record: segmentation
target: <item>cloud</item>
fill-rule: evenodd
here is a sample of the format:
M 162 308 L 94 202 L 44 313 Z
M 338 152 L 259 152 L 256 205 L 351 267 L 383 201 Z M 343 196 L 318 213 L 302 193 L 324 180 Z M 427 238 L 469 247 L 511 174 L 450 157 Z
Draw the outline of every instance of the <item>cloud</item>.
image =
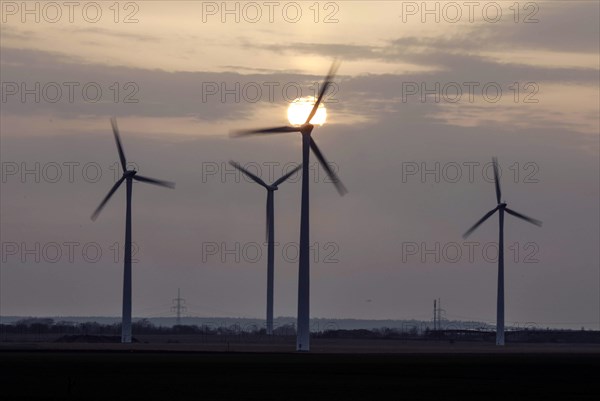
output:
M 203 128 L 224 131 L 213 124 L 247 121 L 263 125 L 271 110 L 281 110 L 298 95 L 314 95 L 322 77 L 286 72 L 242 74 L 238 72 L 173 72 L 87 63 L 75 56 L 32 50 L 4 48 L 2 62 L 4 87 L 9 82 L 24 84 L 30 91 L 38 82 L 42 101 L 36 102 L 33 95 L 26 95 L 24 103 L 19 93 L 7 97 L 2 113 L 25 116 L 35 114 L 78 119 L 84 116 L 106 117 L 110 115 L 178 119 L 212 124 Z M 363 123 L 376 120 L 389 113 L 401 113 L 409 118 L 426 117 L 452 124 L 464 125 L 465 117 L 473 127 L 490 121 L 505 121 L 511 113 L 538 115 L 549 114 L 547 118 L 528 118 L 528 124 L 539 126 L 559 124 L 576 127 L 578 131 L 596 132 L 598 124 L 594 115 L 599 77 L 596 70 L 578 68 L 535 67 L 531 65 L 499 63 L 480 56 L 430 52 L 421 54 L 413 53 L 410 59 L 419 63 L 439 66 L 438 70 L 397 74 L 338 76 L 334 90 L 325 99 L 336 111 L 332 116 L 345 123 Z M 101 91 L 101 101 L 92 101 L 82 93 L 87 86 L 92 96 Z M 52 85 L 60 87 L 61 96 L 58 102 L 48 101 L 56 92 Z M 68 82 L 76 83 L 73 102 L 69 98 Z M 486 100 L 491 87 L 492 98 L 499 89 L 499 102 Z M 448 118 L 450 109 L 461 111 L 453 118 Z M 579 107 L 567 114 L 562 112 L 577 103 Z M 530 98 L 537 104 L 522 104 Z M 527 121 L 520 116 L 516 121 Z
M 160 41 L 161 37 L 156 35 L 146 34 L 133 33 L 133 32 L 116 31 L 109 29 L 98 27 L 89 27 L 75 26 L 73 27 L 69 27 L 68 32 L 75 32 L 81 35 L 104 36 L 113 38 L 124 39 L 129 39 L 134 41 L 143 42 L 153 42 Z

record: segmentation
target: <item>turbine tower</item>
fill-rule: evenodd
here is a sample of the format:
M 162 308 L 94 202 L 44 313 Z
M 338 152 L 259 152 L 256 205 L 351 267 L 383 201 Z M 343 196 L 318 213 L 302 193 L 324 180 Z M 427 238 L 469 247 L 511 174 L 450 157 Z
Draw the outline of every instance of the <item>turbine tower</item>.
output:
M 123 171 L 123 175 L 114 185 L 91 216 L 91 220 L 95 221 L 102 209 L 123 182 L 126 181 L 126 222 L 125 233 L 124 256 L 124 271 L 123 294 L 122 319 L 122 328 L 121 343 L 130 343 L 132 338 L 131 329 L 132 291 L 131 246 L 132 239 L 131 224 L 131 208 L 132 188 L 133 180 L 139 181 L 170 188 L 174 188 L 174 183 L 138 175 L 136 170 L 127 170 L 127 163 L 122 146 L 118 129 L 116 119 L 112 118 L 111 123 L 120 161 Z
M 310 274 L 309 210 L 309 160 L 310 150 L 312 150 L 341 196 L 348 192 L 335 173 L 330 167 L 311 135 L 314 127 L 311 122 L 316 113 L 326 91 L 332 81 L 339 66 L 338 62 L 334 61 L 320 91 L 319 95 L 304 124 L 297 126 L 286 126 L 237 132 L 237 136 L 263 134 L 286 133 L 298 132 L 302 134 L 302 190 L 300 236 L 299 261 L 298 302 L 297 329 L 297 340 L 296 347 L 297 351 L 310 351 L 310 316 L 309 312 Z
M 505 343 L 504 328 L 504 213 L 507 213 L 537 226 L 542 226 L 542 222 L 519 213 L 508 208 L 506 202 L 501 202 L 501 192 L 499 178 L 499 171 L 497 158 L 493 157 L 493 165 L 497 206 L 487 213 L 464 234 L 462 238 L 466 238 L 482 224 L 486 220 L 498 210 L 499 216 L 499 242 L 498 265 L 497 298 L 497 313 L 496 336 L 496 345 L 503 346 Z
M 274 193 L 278 188 L 278 186 L 284 182 L 302 167 L 298 166 L 277 180 L 273 184 L 268 185 L 260 178 L 244 168 L 236 162 L 230 161 L 230 164 L 267 190 L 266 219 L 266 234 L 268 245 L 267 287 L 267 300 L 266 323 L 266 329 L 267 335 L 273 335 L 273 314 L 274 292 Z

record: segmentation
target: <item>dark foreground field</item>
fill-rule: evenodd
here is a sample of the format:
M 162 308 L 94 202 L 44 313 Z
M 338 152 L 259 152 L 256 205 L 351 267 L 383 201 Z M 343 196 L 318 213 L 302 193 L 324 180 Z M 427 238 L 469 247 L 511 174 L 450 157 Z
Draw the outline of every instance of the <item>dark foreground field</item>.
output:
M 600 363 L 598 346 L 541 345 L 531 346 L 508 345 L 503 351 L 490 345 L 472 344 L 435 344 L 414 346 L 407 344 L 395 348 L 388 353 L 368 353 L 368 348 L 377 344 L 363 344 L 361 353 L 350 353 L 356 344 L 344 344 L 347 352 L 326 353 L 326 343 L 316 353 L 304 354 L 277 352 L 259 352 L 249 347 L 248 352 L 199 352 L 180 345 L 171 345 L 168 351 L 142 344 L 130 346 L 77 344 L 56 346 L 39 344 L 35 347 L 3 344 L 0 348 L 0 393 L 2 400 L 68 399 L 129 400 L 255 400 L 326 399 L 330 400 L 427 399 L 525 399 L 532 400 L 559 399 L 596 399 L 598 392 L 597 382 Z M 244 351 L 245 345 L 233 345 L 240 351 Z

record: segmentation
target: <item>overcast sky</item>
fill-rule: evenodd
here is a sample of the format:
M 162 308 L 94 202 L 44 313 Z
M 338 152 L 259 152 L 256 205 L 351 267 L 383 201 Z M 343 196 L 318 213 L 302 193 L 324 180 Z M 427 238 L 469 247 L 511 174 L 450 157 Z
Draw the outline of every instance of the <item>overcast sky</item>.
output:
M 544 221 L 543 228 L 506 216 L 506 319 L 509 324 L 599 328 L 600 320 L 599 112 L 599 2 L 476 2 L 472 9 L 462 3 L 428 2 L 428 14 L 420 2 L 387 1 L 279 2 L 271 8 L 264 3 L 229 2 L 227 14 L 219 2 L 134 1 L 114 7 L 112 2 L 80 3 L 72 9 L 31 2 L 26 13 L 20 2 L 3 2 L 1 33 L 1 157 L 2 161 L 0 315 L 121 315 L 125 194 L 122 187 L 94 223 L 89 217 L 118 177 L 118 157 L 108 118 L 117 116 L 127 159 L 144 175 L 177 182 L 175 191 L 138 183 L 133 187 L 133 240 L 136 246 L 133 282 L 133 316 L 166 316 L 179 287 L 193 316 L 263 317 L 266 309 L 266 248 L 264 241 L 266 191 L 233 172 L 226 162 L 235 160 L 271 182 L 300 162 L 300 135 L 231 139 L 231 129 L 285 125 L 287 105 L 298 95 L 313 95 L 335 56 L 342 61 L 333 91 L 325 97 L 329 120 L 312 134 L 350 192 L 341 198 L 313 159 L 311 165 L 311 240 L 314 249 L 311 270 L 311 316 L 329 318 L 430 319 L 433 299 L 440 297 L 448 318 L 495 322 L 497 217 L 489 220 L 466 241 L 460 235 L 495 205 L 490 158 L 497 155 L 502 169 L 503 198 L 514 210 Z M 275 193 L 276 270 L 275 275 L 275 316 L 297 315 L 297 246 L 300 216 L 300 176 L 294 176 Z

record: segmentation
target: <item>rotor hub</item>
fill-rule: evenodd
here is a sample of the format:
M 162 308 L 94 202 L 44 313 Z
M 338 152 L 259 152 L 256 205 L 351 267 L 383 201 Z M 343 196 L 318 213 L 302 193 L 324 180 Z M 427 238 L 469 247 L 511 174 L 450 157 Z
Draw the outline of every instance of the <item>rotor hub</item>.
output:
M 315 126 L 309 123 L 305 123 L 307 124 L 303 124 L 300 128 L 300 132 L 303 134 L 310 135 L 314 127 Z

